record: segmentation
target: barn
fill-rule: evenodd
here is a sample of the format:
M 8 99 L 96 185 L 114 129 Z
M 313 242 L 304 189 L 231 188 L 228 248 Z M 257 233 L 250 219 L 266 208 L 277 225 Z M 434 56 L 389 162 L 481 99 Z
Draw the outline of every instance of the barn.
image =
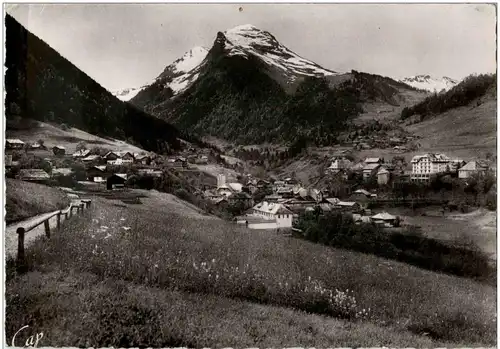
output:
M 127 176 L 126 174 L 114 174 L 107 178 L 107 190 L 110 190 L 118 188 L 124 187 L 126 182 Z

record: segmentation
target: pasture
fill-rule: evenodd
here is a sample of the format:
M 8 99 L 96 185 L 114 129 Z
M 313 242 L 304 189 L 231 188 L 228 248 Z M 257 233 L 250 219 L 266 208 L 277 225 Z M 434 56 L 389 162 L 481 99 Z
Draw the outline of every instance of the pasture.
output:
M 49 241 L 38 241 L 26 251 L 30 272 L 24 275 L 15 275 L 11 263 L 7 271 L 7 336 L 29 319 L 43 329 L 56 334 L 44 345 L 145 346 L 280 345 L 292 345 L 302 338 L 301 345 L 332 346 L 409 346 L 494 345 L 496 341 L 496 288 L 470 280 L 426 271 L 401 263 L 359 253 L 331 248 L 292 238 L 287 238 L 264 231 L 254 231 L 216 219 L 197 218 L 168 210 L 171 203 L 155 201 L 154 210 L 142 205 L 111 205 L 109 200 L 96 198 L 86 218 L 73 220 Z M 23 286 L 28 283 L 37 289 L 36 293 Z M 113 337 L 104 336 L 113 327 Z

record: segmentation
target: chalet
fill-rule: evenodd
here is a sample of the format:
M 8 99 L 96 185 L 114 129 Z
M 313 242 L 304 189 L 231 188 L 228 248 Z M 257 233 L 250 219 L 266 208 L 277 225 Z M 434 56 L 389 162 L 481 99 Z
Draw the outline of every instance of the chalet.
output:
M 142 169 L 138 169 L 137 172 L 139 175 L 152 176 L 157 177 L 161 177 L 163 173 L 163 171 L 150 168 L 146 168 Z
M 283 181 L 285 185 L 294 185 L 298 184 L 298 181 L 296 179 L 289 177 L 288 177 L 283 180 Z
M 349 202 L 343 201 L 338 201 L 332 208 L 332 209 L 337 210 L 339 210 L 343 212 L 357 212 L 361 211 L 361 206 L 359 203 L 350 201 Z
M 242 192 L 244 186 L 243 185 L 243 184 L 236 182 L 230 182 L 232 183 L 227 183 L 227 186 L 231 191 L 235 193 L 239 193 Z
M 345 158 L 339 158 L 341 157 L 332 159 L 332 163 L 331 164 L 327 169 L 328 172 L 332 173 L 336 173 L 342 170 L 345 170 L 352 166 L 352 162 L 349 160 Z
M 377 173 L 382 164 L 379 163 L 367 163 L 363 168 L 362 174 L 363 172 L 363 178 L 365 181 L 368 180 Z
M 122 173 L 118 174 L 114 174 L 107 178 L 106 182 L 107 184 L 107 188 L 108 190 L 112 190 L 118 188 L 123 188 L 127 179 L 127 175 Z
M 314 201 L 318 202 L 318 203 L 323 201 L 323 198 L 327 196 L 324 192 L 318 189 L 317 189 L 314 188 L 309 190 L 309 195 Z
M 276 194 L 272 194 L 264 197 L 264 200 L 268 202 L 276 202 L 284 200 L 285 199 L 281 196 Z
M 20 171 L 19 169 L 18 177 L 20 180 L 34 182 L 46 183 L 50 180 L 50 176 L 48 173 L 41 169 L 21 169 Z
M 374 158 L 366 158 L 364 161 L 365 164 L 383 164 L 385 159 L 376 157 Z
M 125 165 L 131 165 L 133 162 L 133 160 L 123 159 L 124 158 L 119 158 L 115 160 L 109 160 L 108 159 L 107 164 L 116 166 Z
M 30 150 L 45 150 L 48 148 L 44 145 L 39 143 L 40 142 L 36 142 L 29 145 Z
M 268 187 L 271 183 L 268 181 L 262 179 L 258 179 L 255 184 L 257 187 L 258 188 L 264 188 Z
M 208 162 L 208 157 L 205 155 L 200 155 L 202 156 L 195 157 L 195 158 L 194 162 L 198 164 L 207 164 Z
M 319 210 L 321 214 L 325 214 L 331 212 L 332 210 L 332 209 L 331 205 L 324 203 L 322 203 L 315 207 Z
M 408 150 L 406 146 L 394 146 L 393 149 L 394 151 L 403 153 L 407 151 Z
M 116 156 L 117 154 L 119 158 L 122 159 L 123 162 L 133 162 L 134 160 L 134 156 L 131 152 L 125 151 L 123 152 L 116 152 Z
M 245 209 L 252 207 L 253 203 L 253 199 L 252 198 L 248 193 L 242 192 L 240 193 L 235 193 L 229 196 L 227 199 L 230 204 L 233 204 L 242 203 Z
M 368 216 L 364 216 L 356 213 L 352 215 L 353 221 L 354 219 L 355 224 L 367 223 L 371 223 L 372 221 L 370 217 Z
M 203 197 L 212 201 L 215 201 L 222 197 L 217 193 L 211 190 L 205 190 L 202 195 L 203 195 Z
M 397 219 L 397 217 L 385 212 L 372 216 L 371 218 L 374 223 L 383 225 L 387 227 L 392 227 L 394 226 Z
M 462 179 L 465 179 L 470 177 L 475 174 L 480 174 L 480 175 L 484 174 L 488 171 L 489 167 L 485 162 L 479 161 L 471 161 L 465 165 L 458 170 L 458 177 Z
M 52 168 L 52 169 L 51 173 L 52 177 L 57 176 L 70 176 L 73 172 L 74 171 L 70 168 Z
M 10 150 L 19 149 L 23 149 L 25 144 L 24 142 L 19 139 L 6 139 L 6 149 Z
M 72 157 L 75 159 L 82 159 L 90 155 L 90 150 L 85 149 L 81 149 L 72 154 Z
M 363 189 L 358 189 L 351 194 L 350 199 L 351 200 L 358 202 L 366 202 L 368 201 L 375 196 L 377 195 L 375 194 L 373 194 Z
M 293 193 L 293 188 L 281 187 L 276 190 L 276 194 L 284 198 L 291 198 L 295 195 Z
M 366 164 L 362 161 L 351 166 L 350 169 L 353 172 L 362 172 Z
M 308 190 L 304 188 L 301 187 L 292 189 L 293 191 L 294 197 L 298 199 L 308 199 L 309 197 L 309 190 Z
M 144 165 L 148 165 L 150 164 L 152 160 L 150 156 L 146 155 L 135 154 L 134 157 L 134 163 L 136 163 Z
M 178 168 L 185 167 L 187 166 L 186 161 L 183 161 L 184 158 L 177 157 L 175 158 L 171 158 L 167 160 L 167 166 L 172 167 Z
M 65 155 L 66 149 L 65 147 L 58 145 L 57 145 L 53 147 L 52 150 L 55 156 L 61 156 Z
M 111 151 L 107 153 L 106 153 L 103 158 L 107 161 L 113 160 L 117 160 L 119 157 L 119 155 L 115 152 Z
M 377 181 L 378 185 L 387 185 L 389 182 L 390 177 L 390 173 L 387 168 L 383 167 L 380 167 L 377 173 Z
M 102 157 L 99 155 L 89 155 L 81 159 L 81 161 L 88 164 L 93 163 L 97 163 L 102 161 Z
M 277 228 L 292 228 L 293 212 L 280 203 L 271 203 L 264 201 L 254 206 L 251 210 L 251 215 L 259 217 L 265 220 L 275 221 Z
M 87 169 L 86 173 L 87 177 L 88 180 L 94 182 L 102 182 L 106 179 L 107 175 L 106 167 L 107 166 L 104 165 L 100 166 L 94 166 L 88 169 Z

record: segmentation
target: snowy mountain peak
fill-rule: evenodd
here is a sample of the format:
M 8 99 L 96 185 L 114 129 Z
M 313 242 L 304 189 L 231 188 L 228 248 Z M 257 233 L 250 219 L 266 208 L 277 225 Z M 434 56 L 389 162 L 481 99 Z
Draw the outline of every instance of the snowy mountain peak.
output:
M 246 24 L 229 29 L 222 33 L 219 33 L 216 42 L 222 44 L 228 56 L 237 56 L 246 57 L 253 56 L 258 58 L 271 68 L 279 71 L 290 81 L 295 80 L 297 76 L 311 76 L 320 77 L 334 75 L 339 75 L 336 72 L 326 69 L 311 61 L 301 57 L 278 42 L 278 41 L 273 35 L 250 24 Z
M 197 66 L 204 60 L 207 55 L 209 50 L 205 48 L 200 46 L 196 46 L 187 52 L 180 58 L 175 61 L 170 65 L 166 68 L 174 72 L 188 72 L 193 69 Z
M 429 75 L 415 75 L 417 76 L 408 77 L 401 80 L 400 81 L 415 88 L 426 90 L 432 92 L 439 92 L 443 90 L 448 90 L 452 88 L 460 82 L 448 77 L 444 76 L 440 78 L 436 78 Z

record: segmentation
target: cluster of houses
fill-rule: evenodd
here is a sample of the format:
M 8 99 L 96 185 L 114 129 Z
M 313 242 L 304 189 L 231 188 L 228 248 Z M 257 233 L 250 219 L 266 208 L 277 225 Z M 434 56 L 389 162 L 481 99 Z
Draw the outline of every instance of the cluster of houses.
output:
M 371 210 L 366 209 L 366 203 L 376 195 L 362 189 L 355 191 L 351 196 L 348 201 L 343 201 L 337 198 L 327 197 L 324 192 L 314 189 L 302 189 L 300 193 L 291 198 L 284 198 L 276 194 L 270 195 L 247 211 L 246 215 L 239 217 L 237 222 L 241 224 L 245 224 L 251 229 L 291 229 L 293 226 L 293 221 L 301 214 L 309 212 L 318 212 L 322 214 L 330 212 L 351 213 L 356 224 L 365 223 L 372 223 L 379 224 L 385 227 L 393 227 L 397 225 L 398 217 L 389 214 L 385 212 L 374 215 L 371 215 Z
M 271 183 L 260 180 L 260 186 L 271 186 L 273 194 L 265 197 L 263 201 L 253 206 L 246 215 L 240 218 L 238 222 L 247 224 L 249 228 L 258 229 L 271 229 L 292 228 L 293 218 L 305 212 L 318 210 L 322 213 L 334 211 L 351 213 L 356 223 L 371 222 L 386 227 L 392 227 L 399 224 L 399 218 L 385 212 L 372 215 L 366 204 L 378 196 L 363 189 L 359 189 L 351 193 L 347 202 L 330 196 L 328 191 L 311 188 L 307 189 L 302 187 L 298 182 L 290 178 L 286 178 Z M 340 154 L 334 157 L 328 170 L 330 174 L 340 176 L 346 180 L 349 172 L 358 172 L 365 181 L 375 178 L 379 185 L 385 185 L 395 178 L 406 181 L 428 181 L 432 174 L 454 172 L 460 179 L 466 179 L 473 175 L 492 171 L 496 174 L 496 169 L 483 161 L 474 161 L 466 162 L 459 159 L 452 159 L 443 154 L 428 153 L 414 157 L 411 161 L 411 171 L 406 171 L 391 164 L 386 164 L 383 158 L 367 158 L 360 162 L 355 163 L 350 160 L 347 154 Z
M 239 202 L 246 208 L 253 206 L 253 199 L 250 194 L 251 192 L 248 187 L 238 182 L 226 182 L 226 176 L 220 173 L 217 177 L 217 184 L 216 188 L 212 189 L 208 189 L 204 191 L 202 195 L 213 202 L 218 206 L 222 206 Z
M 367 158 L 363 161 L 354 164 L 346 155 L 341 154 L 333 157 L 331 164 L 327 169 L 327 172 L 335 176 L 340 176 L 342 179 L 347 180 L 348 172 L 353 172 L 362 174 L 363 179 L 366 181 L 376 177 L 378 185 L 385 185 L 389 183 L 392 174 L 395 174 L 395 166 L 389 163 L 385 163 L 384 159 L 379 157 Z M 401 175 L 401 170 L 396 174 Z
M 496 176 L 496 168 L 490 165 L 485 161 L 478 160 L 467 162 L 460 159 L 453 159 L 441 153 L 428 153 L 414 156 L 411 161 L 411 170 L 407 170 L 400 168 L 396 168 L 393 164 L 385 162 L 383 158 L 367 158 L 363 161 L 357 163 L 353 163 L 346 154 L 342 153 L 333 157 L 331 164 L 327 169 L 327 173 L 347 179 L 348 172 L 356 172 L 362 174 L 363 179 L 367 181 L 375 177 L 379 185 L 384 185 L 389 184 L 390 180 L 397 177 L 399 180 L 420 181 L 429 181 L 432 175 L 440 173 L 450 172 L 458 175 L 458 178 L 465 179 L 475 174 L 483 174 L 489 171 L 493 171 Z
M 460 159 L 452 159 L 444 154 L 427 153 L 427 154 L 414 156 L 411 161 L 412 169 L 411 180 L 418 181 L 428 181 L 433 174 L 448 172 L 458 173 L 458 178 L 465 179 L 477 174 L 485 174 L 490 171 L 496 175 L 496 167 L 491 165 L 485 161 L 478 160 L 467 162 Z

